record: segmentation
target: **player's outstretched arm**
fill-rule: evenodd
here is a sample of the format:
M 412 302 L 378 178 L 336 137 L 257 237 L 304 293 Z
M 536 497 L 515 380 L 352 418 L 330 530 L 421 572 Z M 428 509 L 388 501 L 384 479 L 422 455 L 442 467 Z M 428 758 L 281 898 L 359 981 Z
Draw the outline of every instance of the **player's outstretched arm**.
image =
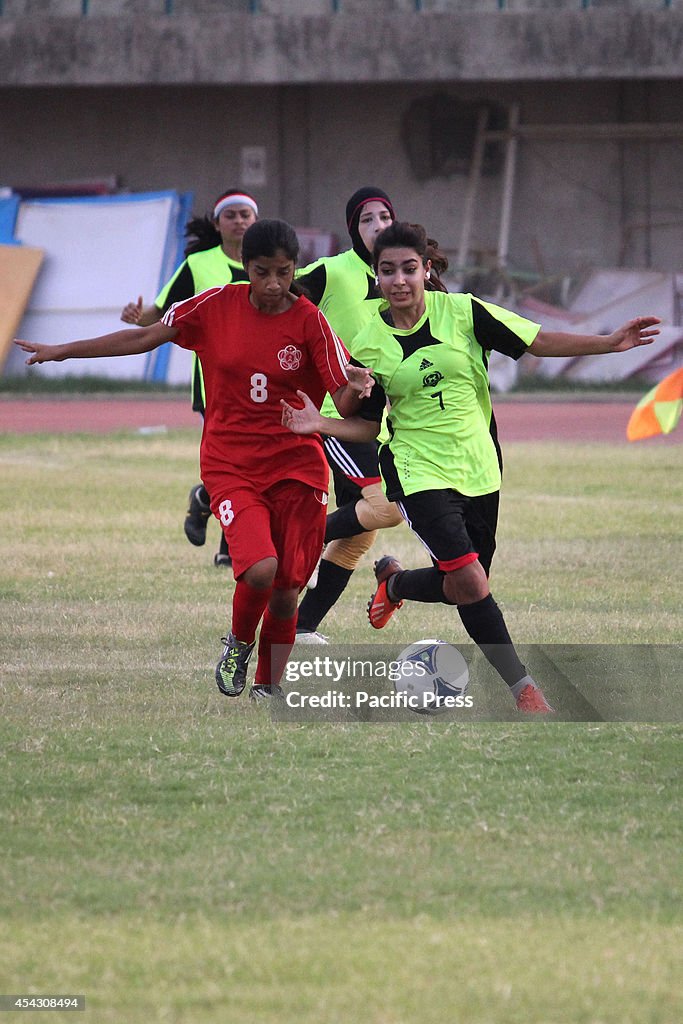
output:
M 302 391 L 296 391 L 304 406 L 299 409 L 292 406 L 284 400 L 281 400 L 282 412 L 282 424 L 296 434 L 305 434 L 322 433 L 345 440 L 363 442 L 373 440 L 379 432 L 380 424 L 353 416 L 341 420 L 322 416 L 309 397 Z
M 541 330 L 528 349 L 533 355 L 545 357 L 593 355 L 621 352 L 652 343 L 659 332 L 658 326 L 662 320 L 655 316 L 640 316 L 629 321 L 609 335 L 585 335 Z
M 62 361 L 73 358 L 90 358 L 138 354 L 151 351 L 167 341 L 171 341 L 177 336 L 178 330 L 160 323 L 147 327 L 122 330 L 103 336 L 55 345 L 48 345 L 16 339 L 15 344 L 29 355 L 25 364 L 30 365 L 53 361 Z

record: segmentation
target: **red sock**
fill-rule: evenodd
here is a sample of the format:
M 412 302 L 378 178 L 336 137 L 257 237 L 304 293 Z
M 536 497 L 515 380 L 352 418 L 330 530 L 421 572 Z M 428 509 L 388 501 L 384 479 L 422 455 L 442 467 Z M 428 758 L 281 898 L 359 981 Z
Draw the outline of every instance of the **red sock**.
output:
M 258 685 L 279 683 L 295 640 L 297 613 L 290 618 L 280 620 L 271 614 L 270 609 L 266 609 L 260 634 L 258 649 L 258 660 L 255 675 L 255 683 Z M 272 648 L 277 644 L 277 650 Z
M 257 628 L 266 608 L 272 592 L 272 588 L 264 589 L 258 589 L 241 580 L 236 582 L 232 606 L 232 620 L 231 631 L 235 638 L 249 644 L 254 641 Z

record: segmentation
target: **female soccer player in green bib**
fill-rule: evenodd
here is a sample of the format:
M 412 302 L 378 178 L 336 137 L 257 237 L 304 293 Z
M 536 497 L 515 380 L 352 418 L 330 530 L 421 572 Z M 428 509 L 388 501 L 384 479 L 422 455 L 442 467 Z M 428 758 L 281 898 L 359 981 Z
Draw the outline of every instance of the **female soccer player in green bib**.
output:
M 297 433 L 319 432 L 350 440 L 367 440 L 378 433 L 386 400 L 390 401 L 389 440 L 380 450 L 380 465 L 388 499 L 397 502 L 408 525 L 427 548 L 433 563 L 431 568 L 404 571 L 396 558 L 385 556 L 375 567 L 378 587 L 368 606 L 369 621 L 375 629 L 383 628 L 405 599 L 455 605 L 466 631 L 503 678 L 521 711 L 545 715 L 553 710 L 517 655 L 501 613 L 490 591 L 479 548 L 486 545 L 486 516 L 480 532 L 473 524 L 472 507 L 498 493 L 501 479 L 499 461 L 491 433 L 487 364 L 489 351 L 496 350 L 518 360 L 526 351 L 535 356 L 574 356 L 618 352 L 651 342 L 658 331 L 658 317 L 638 317 L 607 336 L 550 332 L 517 314 L 469 295 L 424 290 L 432 272 L 426 233 L 420 226 L 395 222 L 376 238 L 373 259 L 384 301 L 372 321 L 354 338 L 354 358 L 371 370 L 376 383 L 357 416 L 343 420 L 325 419 L 307 400 L 302 411 L 283 403 L 283 422 Z
M 379 529 L 397 526 L 402 519 L 395 504 L 387 500 L 383 492 L 378 462 L 378 446 L 375 438 L 368 442 L 346 442 L 331 436 L 323 436 L 323 446 L 332 472 L 337 509 L 328 516 L 325 537 L 326 547 L 320 563 L 316 586 L 311 584 L 300 605 L 297 629 L 297 643 L 327 643 L 317 628 L 342 594 L 362 557 L 372 545 Z M 321 258 L 303 269 L 296 277 L 306 294 L 321 310 L 353 356 L 353 339 L 375 314 L 382 298 L 371 262 L 375 239 L 395 218 L 392 202 L 385 191 L 373 184 L 356 189 L 347 202 L 345 216 L 352 247 L 334 256 Z M 327 399 L 322 410 L 326 416 L 336 417 L 333 403 Z

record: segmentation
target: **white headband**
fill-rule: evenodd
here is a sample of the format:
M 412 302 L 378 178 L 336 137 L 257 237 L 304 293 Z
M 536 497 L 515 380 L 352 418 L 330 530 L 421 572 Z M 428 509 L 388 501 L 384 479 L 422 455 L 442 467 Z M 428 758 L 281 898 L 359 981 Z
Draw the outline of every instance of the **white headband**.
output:
M 252 209 L 254 213 L 258 216 L 258 208 L 256 203 L 253 198 L 245 194 L 231 194 L 218 201 L 214 209 L 214 219 L 217 219 L 221 211 L 227 207 L 234 205 L 247 206 Z

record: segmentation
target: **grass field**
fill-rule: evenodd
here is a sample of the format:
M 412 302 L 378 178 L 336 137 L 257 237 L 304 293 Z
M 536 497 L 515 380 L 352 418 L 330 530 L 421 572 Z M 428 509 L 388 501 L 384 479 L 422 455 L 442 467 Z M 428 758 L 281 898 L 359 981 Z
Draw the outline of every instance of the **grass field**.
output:
M 0 624 L 2 717 L 0 721 L 0 993 L 84 993 L 89 1024 L 276 1024 L 679 1024 L 682 1000 L 680 724 L 468 722 L 418 718 L 398 724 L 277 723 L 262 709 L 220 698 L 212 679 L 231 594 L 230 577 L 210 564 L 218 533 L 213 523 L 206 549 L 192 549 L 181 534 L 186 493 L 197 474 L 195 432 L 160 435 L 0 437 Z M 493 586 L 514 636 L 523 643 L 673 644 L 681 640 L 681 448 L 508 444 L 503 510 Z M 368 643 L 364 607 L 371 587 L 370 556 L 325 628 L 337 641 Z M 465 639 L 449 609 L 411 606 L 391 624 L 392 637 L 408 641 L 427 633 Z M 396 551 L 407 564 L 425 564 L 421 549 L 403 527 L 382 539 L 375 552 Z M 24 1012 L 6 1020 L 44 1021 L 44 1014 Z

